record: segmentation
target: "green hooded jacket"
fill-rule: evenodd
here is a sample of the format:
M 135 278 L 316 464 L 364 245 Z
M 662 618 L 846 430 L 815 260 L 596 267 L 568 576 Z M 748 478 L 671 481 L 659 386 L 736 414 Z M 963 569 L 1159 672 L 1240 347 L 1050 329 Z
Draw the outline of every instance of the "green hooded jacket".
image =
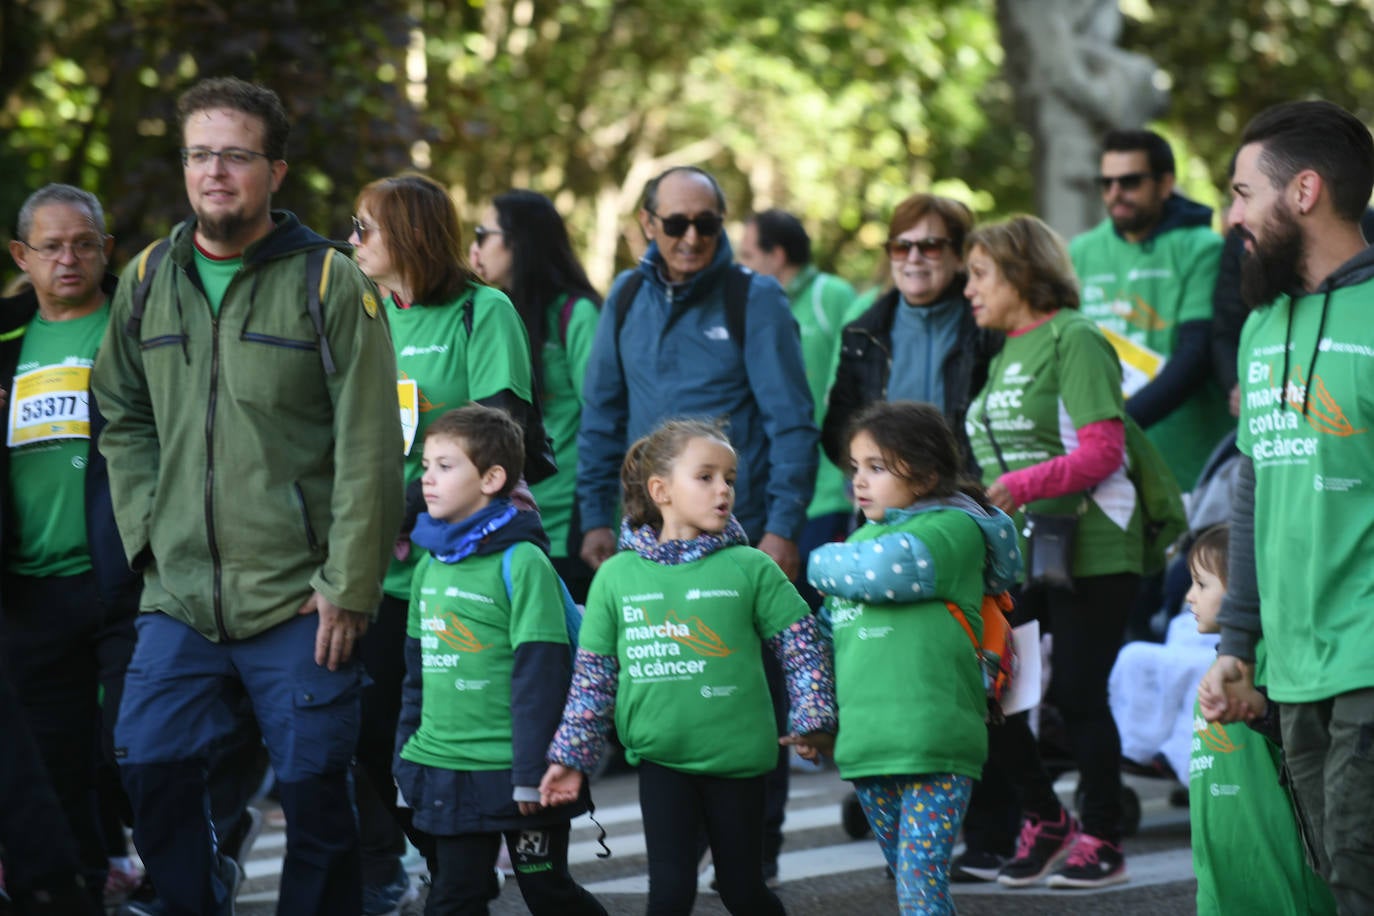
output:
M 307 311 L 306 252 L 335 246 L 282 210 L 273 212 L 274 230 L 244 250 L 242 267 L 226 290 L 216 317 L 195 266 L 194 219 L 173 228 L 167 257 L 154 274 L 139 327 L 129 327 L 132 297 L 145 257 L 139 257 L 125 270 L 93 373 L 92 388 L 109 423 L 99 441 L 108 464 L 115 515 L 130 565 L 145 575 L 141 609 L 182 620 L 212 641 L 246 639 L 291 619 L 314 591 L 347 610 L 373 613 L 381 598 L 381 581 L 403 511 L 402 451 L 394 352 L 375 288 L 346 256 L 328 256 L 321 281 L 322 336 Z M 337 370 L 327 374 L 320 350 L 326 340 Z

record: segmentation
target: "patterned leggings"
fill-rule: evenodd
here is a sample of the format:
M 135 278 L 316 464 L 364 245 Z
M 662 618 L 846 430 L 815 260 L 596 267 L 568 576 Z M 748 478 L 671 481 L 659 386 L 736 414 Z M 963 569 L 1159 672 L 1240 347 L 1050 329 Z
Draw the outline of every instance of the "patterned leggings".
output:
M 952 850 L 969 801 L 973 780 L 965 775 L 932 774 L 921 776 L 884 776 L 859 778 L 854 783 L 861 805 L 896 879 L 901 914 L 927 914 L 942 916 L 956 912 L 947 883 Z

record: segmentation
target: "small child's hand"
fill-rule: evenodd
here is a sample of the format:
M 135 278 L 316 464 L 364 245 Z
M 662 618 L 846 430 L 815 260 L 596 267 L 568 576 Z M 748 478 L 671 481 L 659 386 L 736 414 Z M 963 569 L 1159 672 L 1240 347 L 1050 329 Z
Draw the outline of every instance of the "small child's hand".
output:
M 804 735 L 790 734 L 779 738 L 779 744 L 785 746 L 791 746 L 796 748 L 799 756 L 808 761 L 815 762 L 824 756 L 833 758 L 833 752 L 835 740 L 834 735 L 821 732 L 815 732 Z
M 580 794 L 584 775 L 579 771 L 553 762 L 549 767 L 540 783 L 541 804 L 548 807 L 576 802 Z
M 1227 684 L 1226 691 L 1229 703 L 1238 703 L 1240 707 L 1245 710 L 1244 716 L 1245 720 L 1252 720 L 1263 716 L 1267 707 L 1267 698 L 1251 684 L 1233 684 Z

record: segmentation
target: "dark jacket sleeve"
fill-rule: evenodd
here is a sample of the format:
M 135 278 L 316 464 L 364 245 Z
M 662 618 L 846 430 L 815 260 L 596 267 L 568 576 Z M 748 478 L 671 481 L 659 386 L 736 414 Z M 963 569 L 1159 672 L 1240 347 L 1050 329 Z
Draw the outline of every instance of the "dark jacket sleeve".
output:
M 841 354 L 835 379 L 829 393 L 826 411 L 820 435 L 823 449 L 829 460 L 842 470 L 848 469 L 847 443 L 844 436 L 852 419 L 866 404 L 854 360 L 846 356 L 842 335 Z
M 418 728 L 421 716 L 422 690 L 422 669 L 421 646 L 419 639 L 407 636 L 404 644 L 405 670 L 402 682 L 402 699 L 396 735 L 395 754 L 399 756 L 401 749 Z
M 1255 565 L 1254 518 L 1255 481 L 1253 463 L 1248 457 L 1242 456 L 1238 469 L 1232 506 L 1229 535 L 1227 588 L 1218 617 L 1221 635 L 1217 654 L 1234 656 L 1246 661 L 1254 661 L 1256 644 L 1261 634 L 1260 605 Z
M 1240 334 L 1248 313 L 1240 293 L 1240 267 L 1243 254 L 1243 239 L 1236 229 L 1227 234 L 1221 256 L 1213 295 L 1212 350 L 1212 364 L 1214 376 L 1223 392 L 1228 394 L 1238 381 L 1237 360 Z
M 512 746 L 513 750 L 512 783 L 515 787 L 538 787 L 547 767 L 546 753 L 561 718 L 571 677 L 571 661 L 569 645 L 549 642 L 526 642 L 516 647 L 511 687 Z
M 1147 428 L 1165 418 L 1181 405 L 1206 379 L 1211 360 L 1211 322 L 1204 320 L 1184 322 L 1179 326 L 1177 344 L 1173 353 L 1158 375 L 1125 402 L 1126 412 L 1143 428 Z
M 514 418 L 524 432 L 525 459 L 523 473 L 526 483 L 532 485 L 549 478 L 559 470 L 553 454 L 553 449 L 543 423 L 542 411 L 538 405 L 525 401 L 509 389 L 504 389 L 494 395 L 480 399 L 475 403 L 504 410 Z

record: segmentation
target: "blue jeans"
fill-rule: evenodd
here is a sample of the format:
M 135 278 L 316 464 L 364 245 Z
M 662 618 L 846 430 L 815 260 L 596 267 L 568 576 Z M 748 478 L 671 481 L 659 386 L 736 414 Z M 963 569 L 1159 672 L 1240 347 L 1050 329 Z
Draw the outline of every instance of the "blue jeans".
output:
M 358 735 L 361 668 L 354 660 L 334 672 L 313 663 L 316 615 L 294 618 L 247 640 L 213 644 L 190 627 L 158 612 L 139 617 L 137 645 L 128 672 L 114 740 L 122 777 L 134 809 L 135 842 L 169 913 L 201 916 L 226 910 L 229 889 L 222 883 L 216 842 L 209 817 L 205 764 L 212 750 L 233 736 L 240 724 L 230 699 L 241 689 L 249 698 L 278 780 L 287 824 L 287 845 L 277 912 L 348 916 L 361 912 L 361 888 L 357 825 L 348 770 Z

